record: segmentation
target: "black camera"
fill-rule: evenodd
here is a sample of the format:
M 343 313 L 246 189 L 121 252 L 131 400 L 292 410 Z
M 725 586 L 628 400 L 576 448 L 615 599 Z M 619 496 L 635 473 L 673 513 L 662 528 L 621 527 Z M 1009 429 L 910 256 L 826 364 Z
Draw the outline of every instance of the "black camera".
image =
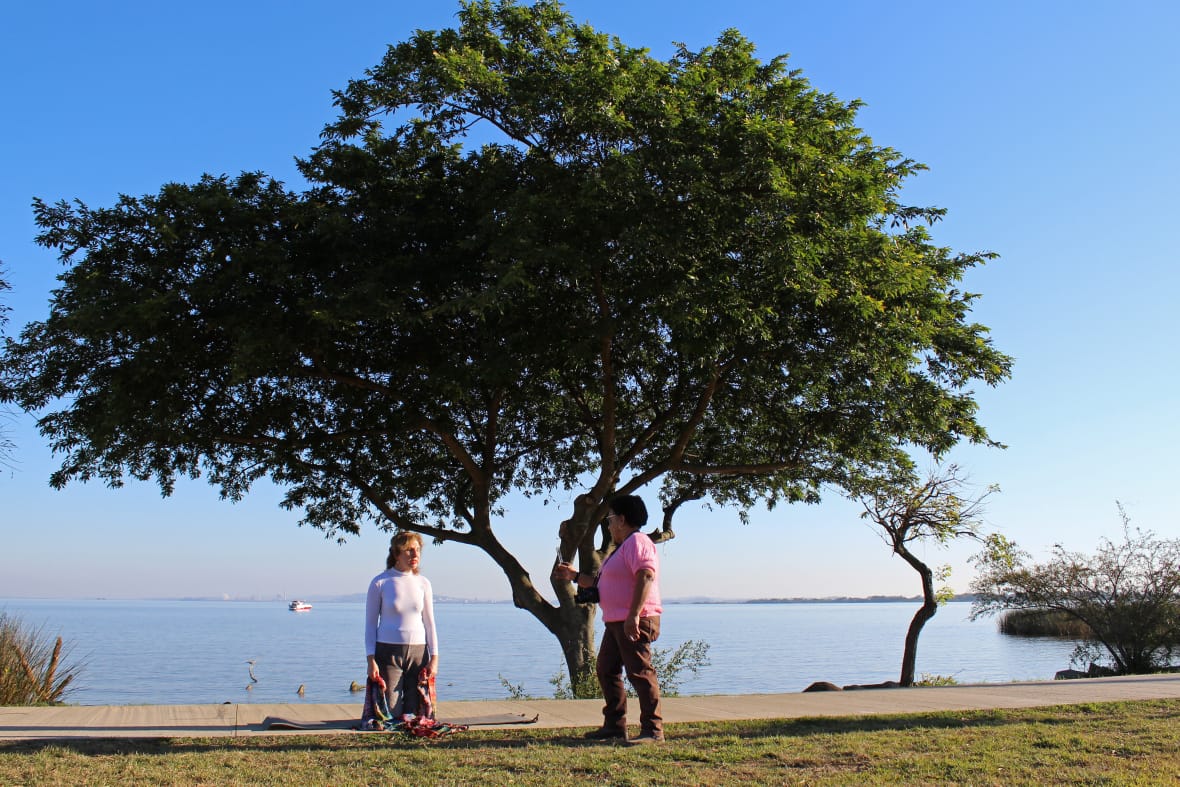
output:
M 580 604 L 597 604 L 600 600 L 599 588 L 595 585 L 588 587 L 579 587 L 576 592 L 575 597 L 575 601 Z

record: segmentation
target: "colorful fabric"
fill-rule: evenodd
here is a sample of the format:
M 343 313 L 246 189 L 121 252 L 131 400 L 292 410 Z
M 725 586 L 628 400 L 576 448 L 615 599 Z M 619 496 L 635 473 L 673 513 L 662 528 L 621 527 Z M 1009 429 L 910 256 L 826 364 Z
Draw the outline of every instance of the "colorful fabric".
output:
M 390 731 L 400 731 L 416 737 L 435 739 L 447 736 L 468 729 L 467 725 L 453 725 L 421 717 L 407 716 L 403 721 L 393 726 Z
M 435 711 L 436 703 L 436 696 L 435 679 L 434 675 L 428 675 L 424 671 L 419 673 L 418 692 L 419 690 L 419 717 L 434 720 L 436 717 Z
M 419 683 L 421 714 L 405 714 L 395 719 L 389 710 L 385 682 L 380 678 L 368 678 L 360 728 L 367 731 L 401 732 L 415 737 L 435 739 L 451 735 L 468 729 L 468 725 L 456 725 L 438 721 L 435 717 L 436 697 L 434 676 L 423 675 Z
M 386 729 L 388 724 L 393 723 L 393 716 L 389 708 L 386 693 L 386 685 L 383 679 L 379 676 L 375 678 L 367 678 L 365 698 L 362 713 L 361 730 L 381 730 Z

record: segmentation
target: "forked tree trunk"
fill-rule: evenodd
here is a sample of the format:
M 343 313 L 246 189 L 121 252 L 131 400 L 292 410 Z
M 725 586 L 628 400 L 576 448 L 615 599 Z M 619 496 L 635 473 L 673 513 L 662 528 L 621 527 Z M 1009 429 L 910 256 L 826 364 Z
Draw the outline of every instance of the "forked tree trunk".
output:
M 527 571 L 489 532 L 480 538 L 468 542 L 481 549 L 500 566 L 511 586 L 514 605 L 532 615 L 558 640 L 565 661 L 571 688 L 575 697 L 593 697 L 598 695 L 595 666 L 596 652 L 594 642 L 597 605 L 576 604 L 571 583 L 551 580 L 559 603 L 555 606 L 539 593 Z

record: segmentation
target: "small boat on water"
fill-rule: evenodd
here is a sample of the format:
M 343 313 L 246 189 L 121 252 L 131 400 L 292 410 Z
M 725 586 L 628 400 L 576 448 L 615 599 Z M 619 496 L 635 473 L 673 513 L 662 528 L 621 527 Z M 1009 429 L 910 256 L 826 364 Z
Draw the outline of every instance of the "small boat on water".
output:
M 294 612 L 307 611 L 312 609 L 312 605 L 306 601 L 300 600 L 295 600 L 290 602 L 289 606 L 289 610 Z

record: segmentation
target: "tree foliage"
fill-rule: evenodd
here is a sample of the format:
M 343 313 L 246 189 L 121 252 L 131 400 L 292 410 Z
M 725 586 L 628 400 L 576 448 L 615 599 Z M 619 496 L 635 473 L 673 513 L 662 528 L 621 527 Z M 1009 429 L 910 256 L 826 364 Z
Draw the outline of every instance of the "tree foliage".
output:
M 10 307 L 2 301 L 0 301 L 0 337 L 9 320 L 8 315 L 10 311 Z M 4 293 L 12 289 L 6 278 L 6 272 L 0 263 L 0 293 Z
M 311 187 L 296 193 L 258 173 L 206 178 L 96 210 L 80 203 L 36 203 L 41 244 L 57 250 L 66 266 L 48 319 L 28 326 L 3 363 L 23 380 L 14 397 L 28 409 L 50 408 L 39 424 L 64 460 L 51 481 L 153 479 L 168 493 L 176 477 L 204 475 L 232 500 L 266 477 L 286 489 L 285 504 L 331 536 L 343 537 L 370 522 L 478 547 L 502 567 L 517 605 L 530 611 L 561 639 L 572 671 L 590 669 L 592 610 L 574 605 L 568 585 L 556 583 L 557 607 L 547 602 L 494 533 L 509 492 L 570 500 L 559 530 L 564 555 L 593 571 L 607 545 L 594 543 L 609 495 L 659 485 L 665 513 L 656 538 L 672 537 L 672 516 L 687 501 L 707 499 L 745 511 L 755 503 L 816 502 L 824 486 L 848 487 L 865 476 L 909 467 L 908 445 L 942 452 L 960 440 L 991 442 L 976 418 L 972 386 L 1005 380 L 1010 362 L 968 316 L 975 296 L 958 288 L 963 273 L 993 256 L 939 248 L 925 229 L 943 210 L 905 205 L 899 189 L 922 166 L 874 142 L 854 124 L 858 105 L 816 90 L 780 56 L 763 63 L 736 30 L 696 53 L 681 46 L 666 62 L 571 19 L 558 2 L 465 2 L 456 29 L 417 32 L 335 96 L 340 115 L 300 166 Z
M 0 466 L 7 465 L 16 446 L 9 437 L 6 420 L 12 415 L 8 409 L 0 407 Z M 0 300 L 0 340 L 5 338 L 5 329 L 9 320 L 10 307 L 2 300 Z M 0 366 L 0 402 L 6 401 L 13 396 L 7 392 L 10 385 L 4 370 Z M 6 272 L 0 263 L 0 296 L 9 291 L 11 287 L 6 278 Z
M 1080 644 L 1074 658 L 1079 663 L 1106 655 L 1118 674 L 1152 673 L 1168 665 L 1180 646 L 1180 539 L 1161 539 L 1151 532 L 1131 528 L 1128 515 L 1119 504 L 1123 533 L 1121 541 L 1103 540 L 1092 556 L 1068 550 L 1058 543 L 1049 559 L 1042 563 L 1030 563 L 1031 556 L 1011 542 L 997 541 L 976 559 L 980 570 L 972 589 L 977 595 L 971 617 L 975 618 L 1004 610 L 1043 610 L 1059 612 L 1086 625 L 1094 640 Z
M 957 539 L 987 540 L 982 521 L 985 500 L 999 488 L 992 486 L 973 496 L 969 494 L 967 477 L 956 464 L 930 470 L 924 482 L 892 479 L 874 482 L 859 498 L 864 510 L 861 516 L 881 529 L 883 538 L 890 549 L 918 573 L 922 587 L 923 603 L 912 619 L 906 634 L 899 685 L 914 686 L 918 642 L 922 628 L 937 612 L 938 606 L 952 594 L 947 588 L 936 588 L 936 580 L 945 580 L 950 569 L 934 569 L 910 548 L 914 543 L 931 543 L 944 548 Z

